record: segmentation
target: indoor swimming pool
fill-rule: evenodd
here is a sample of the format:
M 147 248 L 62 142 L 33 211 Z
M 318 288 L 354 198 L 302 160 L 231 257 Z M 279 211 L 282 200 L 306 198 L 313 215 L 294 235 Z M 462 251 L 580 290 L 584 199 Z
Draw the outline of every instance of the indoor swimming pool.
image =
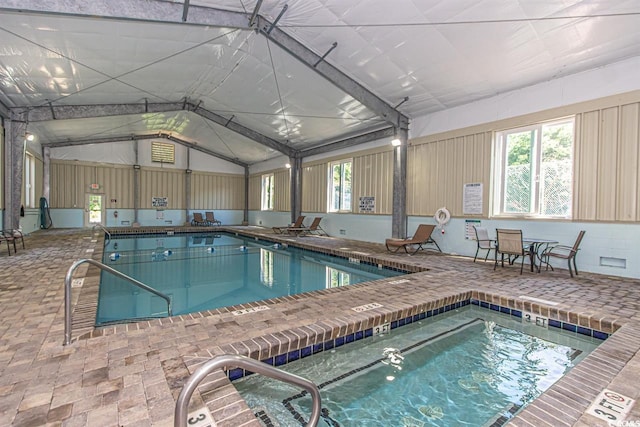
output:
M 522 317 L 511 316 L 470 305 L 421 320 L 386 333 L 365 338 L 347 345 L 331 344 L 330 348 L 279 367 L 313 381 L 320 388 L 323 409 L 319 425 L 337 426 L 385 426 L 390 425 L 408 427 L 441 426 L 501 426 L 578 363 L 603 341 L 557 328 L 548 328 L 521 321 Z M 310 397 L 294 387 L 259 375 L 250 375 L 233 383 L 264 426 L 300 426 L 310 413 Z
M 399 275 L 405 273 L 368 264 L 351 262 L 347 259 L 281 245 L 276 243 L 223 233 L 210 234 L 192 234 L 122 237 L 117 236 L 111 239 L 105 248 L 103 263 L 169 296 L 173 307 L 173 315 L 191 313 L 329 288 L 337 287 Z M 96 325 L 156 317 L 167 316 L 167 304 L 165 300 L 103 271 L 101 279 Z

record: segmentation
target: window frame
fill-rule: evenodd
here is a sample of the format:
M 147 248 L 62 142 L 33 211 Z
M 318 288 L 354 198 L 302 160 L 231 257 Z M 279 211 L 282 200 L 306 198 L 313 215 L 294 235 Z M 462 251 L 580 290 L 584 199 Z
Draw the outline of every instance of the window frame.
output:
M 274 173 L 270 173 L 261 175 L 261 211 L 274 211 L 274 202 L 275 182 Z M 267 186 L 269 190 L 267 193 Z
M 36 165 L 35 158 L 31 153 L 26 152 L 24 159 L 24 190 L 25 194 L 24 199 L 24 203 L 25 207 L 30 208 L 35 208 L 35 169 Z
M 492 175 L 493 183 L 493 206 L 492 217 L 572 219 L 574 211 L 570 208 L 567 215 L 546 215 L 541 213 L 543 197 L 540 192 L 543 187 L 540 181 L 542 169 L 543 135 L 543 128 L 571 123 L 572 129 L 571 154 L 571 183 L 570 187 L 571 197 L 571 205 L 574 196 L 573 189 L 575 158 L 575 116 L 568 116 L 518 127 L 503 129 L 494 133 L 494 140 L 493 171 Z M 528 212 L 505 212 L 508 147 L 506 142 L 508 135 L 521 133 L 535 130 L 535 139 L 531 153 L 531 182 L 530 208 Z
M 353 206 L 353 158 L 348 158 L 330 162 L 328 165 L 328 204 L 327 211 L 334 213 L 348 213 L 352 212 Z M 343 193 L 345 180 L 345 169 L 343 165 L 350 164 L 351 173 L 349 184 L 349 206 L 343 206 L 344 198 L 345 198 Z M 340 186 L 337 209 L 334 203 L 334 197 L 335 188 L 333 180 L 333 168 L 338 165 L 340 166 Z

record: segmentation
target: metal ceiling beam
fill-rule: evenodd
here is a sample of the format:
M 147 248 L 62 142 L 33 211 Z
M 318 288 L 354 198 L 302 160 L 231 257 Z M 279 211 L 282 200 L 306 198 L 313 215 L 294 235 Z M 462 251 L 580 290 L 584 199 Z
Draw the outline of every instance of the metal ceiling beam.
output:
M 219 115 L 203 108 L 197 106 L 191 103 L 187 103 L 187 110 L 191 111 L 206 119 L 214 122 L 231 130 L 252 140 L 288 156 L 291 156 L 297 151 L 286 145 L 257 132 L 238 123 L 228 118 Z
M 379 116 L 394 126 L 404 129 L 408 128 L 409 119 L 376 95 L 335 67 L 323 60 L 322 56 L 317 54 L 277 27 L 273 27 L 271 23 L 260 15 L 258 21 L 258 30 L 266 37 L 288 52 L 310 68 L 318 73 L 336 86 L 373 111 Z
M 361 144 L 394 136 L 394 128 L 391 127 L 354 137 L 345 139 L 324 145 L 300 151 L 299 154 L 302 158 L 314 155 L 321 154 L 341 149 L 347 148 Z
M 80 140 L 51 142 L 42 144 L 43 147 L 52 148 L 74 146 L 93 144 L 107 143 L 153 139 L 165 139 L 173 141 L 187 147 L 204 153 L 209 155 L 238 165 L 247 168 L 248 164 L 237 159 L 233 158 L 217 153 L 186 140 L 168 133 L 162 132 L 157 133 L 136 135 L 125 135 L 106 138 L 100 138 Z
M 8 11 L 12 12 L 50 14 L 66 16 L 76 16 L 92 18 L 101 18 L 180 24 L 184 23 L 183 18 L 188 19 L 187 23 L 191 25 L 198 25 L 245 29 L 249 29 L 249 15 L 244 13 L 191 5 L 186 6 L 181 3 L 158 0 L 58 0 L 0 0 L 0 11 Z
M 188 111 L 214 122 L 260 144 L 273 149 L 285 155 L 290 156 L 294 154 L 295 150 L 288 146 L 240 124 L 203 108 L 199 103 L 195 104 L 187 101 L 164 103 L 111 104 L 84 105 L 74 106 L 44 106 L 27 109 L 16 108 L 12 110 L 14 117 L 24 117 L 24 112 L 29 113 L 25 119 L 31 122 L 68 119 L 90 118 L 123 115 L 146 114 L 179 111 Z

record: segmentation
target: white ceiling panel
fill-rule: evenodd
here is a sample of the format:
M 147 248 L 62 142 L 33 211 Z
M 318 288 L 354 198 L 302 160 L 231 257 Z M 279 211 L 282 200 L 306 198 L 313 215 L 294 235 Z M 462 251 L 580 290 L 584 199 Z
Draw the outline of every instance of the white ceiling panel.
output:
M 121 4 L 123 19 L 72 16 L 76 11 L 68 8 L 68 14 L 11 11 L 15 0 L 0 0 L 0 100 L 7 108 L 33 108 L 50 104 L 71 106 L 109 104 L 189 102 L 297 151 L 384 128 L 390 124 L 356 99 L 363 99 L 340 89 L 258 31 L 190 24 L 199 6 L 252 14 L 256 0 L 191 0 L 186 23 L 155 22 L 126 19 L 133 0 L 112 0 L 109 4 Z M 318 55 L 324 55 L 335 41 L 338 45 L 324 59 L 392 107 L 411 118 L 469 103 L 486 97 L 606 65 L 640 55 L 640 1 L 632 0 L 609 2 L 599 0 L 264 0 L 259 13 L 272 21 L 289 5 L 277 26 Z M 30 123 L 29 129 L 39 131 L 41 142 L 50 143 L 162 131 L 173 132 L 219 155 L 252 164 L 281 154 L 194 113 L 179 110 L 172 112 Z M 39 9 L 72 7 L 76 0 L 37 5 Z M 170 2 L 181 10 L 184 1 Z M 25 0 L 25 8 L 38 2 Z

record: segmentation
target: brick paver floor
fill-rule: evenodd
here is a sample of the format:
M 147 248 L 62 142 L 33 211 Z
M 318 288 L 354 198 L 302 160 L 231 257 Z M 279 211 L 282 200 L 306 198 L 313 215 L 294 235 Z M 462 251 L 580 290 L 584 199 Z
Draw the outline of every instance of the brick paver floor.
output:
M 235 317 L 227 309 L 95 330 L 80 319 L 95 306 L 95 291 L 91 290 L 100 273 L 95 267 L 81 266 L 73 277 L 86 277 L 83 286 L 73 289 L 76 306 L 72 344 L 64 347 L 64 278 L 73 261 L 84 258 L 100 259 L 104 239 L 91 230 L 42 230 L 25 237 L 26 249 L 18 248 L 17 254 L 0 253 L 0 426 L 172 426 L 175 401 L 185 379 L 203 361 L 215 354 L 234 352 L 254 355 L 264 351 L 257 342 L 269 342 L 269 336 L 300 338 L 301 331 L 323 331 L 330 335 L 360 324 L 370 324 L 412 313 L 420 306 L 454 301 L 464 294 L 483 301 L 537 311 L 552 318 L 615 333 L 578 366 L 511 421 L 510 425 L 537 426 L 579 425 L 584 427 L 608 424 L 584 412 L 602 389 L 608 388 L 638 400 L 640 396 L 640 280 L 583 273 L 572 279 L 566 270 L 519 274 L 519 268 L 512 266 L 494 271 L 492 264 L 428 251 L 412 256 L 387 253 L 382 245 L 324 237 L 291 237 L 256 227 L 239 227 L 232 230 L 281 242 L 343 254 L 418 271 L 407 282 L 391 284 L 386 280 L 264 302 L 270 309 Z M 193 396 L 192 408 L 207 403 L 219 426 L 259 425 L 221 372 Z M 350 309 L 366 303 L 381 303 L 382 307 L 362 315 Z M 640 423 L 640 410 L 636 404 L 627 418 Z

